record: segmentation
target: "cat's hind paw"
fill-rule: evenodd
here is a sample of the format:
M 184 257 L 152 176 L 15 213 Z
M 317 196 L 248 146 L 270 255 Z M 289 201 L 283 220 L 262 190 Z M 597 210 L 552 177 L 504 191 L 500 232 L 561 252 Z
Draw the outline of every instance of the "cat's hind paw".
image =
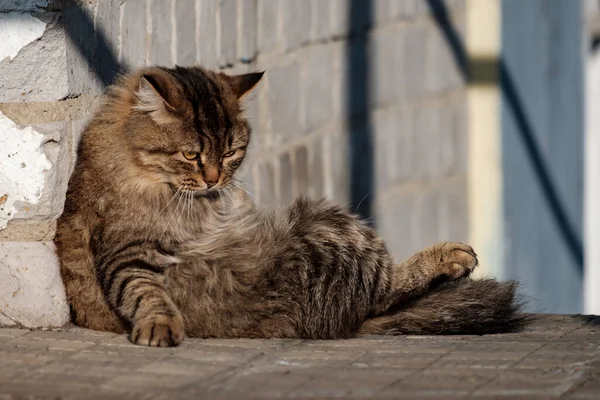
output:
M 469 276 L 478 265 L 478 261 L 477 256 L 472 247 L 463 243 L 453 242 L 445 242 L 433 246 L 433 253 L 437 259 L 438 268 L 440 268 L 440 274 L 456 279 Z

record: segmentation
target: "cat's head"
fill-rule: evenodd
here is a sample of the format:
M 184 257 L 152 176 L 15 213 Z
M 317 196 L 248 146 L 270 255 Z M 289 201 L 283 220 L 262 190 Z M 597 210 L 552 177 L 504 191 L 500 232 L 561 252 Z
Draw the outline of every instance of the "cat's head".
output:
M 243 161 L 250 138 L 250 127 L 242 112 L 240 102 L 243 96 L 253 88 L 262 77 L 263 72 L 232 76 L 206 70 L 198 67 L 170 69 L 154 67 L 140 71 L 129 83 L 132 105 L 124 127 L 127 141 L 134 153 L 136 164 L 144 171 L 144 175 L 157 182 L 169 185 L 175 190 L 205 194 L 225 187 L 231 180 L 234 173 Z

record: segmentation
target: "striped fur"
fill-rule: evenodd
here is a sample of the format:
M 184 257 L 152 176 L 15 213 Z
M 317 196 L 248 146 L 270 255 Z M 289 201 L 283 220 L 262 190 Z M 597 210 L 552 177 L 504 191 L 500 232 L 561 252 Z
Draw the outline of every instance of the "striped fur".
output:
M 251 74 L 232 77 L 200 68 L 148 68 L 123 78 L 108 94 L 107 100 L 84 132 L 55 241 L 74 322 L 87 328 L 130 333 L 132 342 L 152 346 L 178 345 L 186 335 L 197 337 L 266 337 L 345 338 L 362 333 L 479 333 L 514 330 L 524 323 L 514 297 L 514 284 L 464 280 L 478 264 L 472 248 L 461 243 L 442 243 L 423 250 L 404 262 L 396 264 L 375 232 L 349 212 L 324 200 L 299 199 L 285 209 L 257 209 L 232 176 L 244 159 L 251 133 L 239 101 L 258 81 L 263 74 Z M 209 176 L 217 181 L 212 187 L 206 184 Z M 433 286 L 446 282 L 441 289 Z

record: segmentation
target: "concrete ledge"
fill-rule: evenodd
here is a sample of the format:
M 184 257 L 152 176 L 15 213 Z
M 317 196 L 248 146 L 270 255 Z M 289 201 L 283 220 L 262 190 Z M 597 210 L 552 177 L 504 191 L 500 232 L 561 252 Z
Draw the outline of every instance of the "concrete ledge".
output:
M 0 230 L 0 242 L 42 242 L 52 240 L 55 234 L 57 224 L 56 220 L 45 221 L 31 220 L 13 220 L 8 222 L 6 228 Z
M 13 102 L 0 103 L 0 111 L 7 117 L 19 125 L 38 124 L 88 118 L 92 114 L 96 111 L 103 98 L 103 95 L 88 94 L 84 94 L 74 98 L 70 98 L 55 102 L 29 102 L 25 103 Z

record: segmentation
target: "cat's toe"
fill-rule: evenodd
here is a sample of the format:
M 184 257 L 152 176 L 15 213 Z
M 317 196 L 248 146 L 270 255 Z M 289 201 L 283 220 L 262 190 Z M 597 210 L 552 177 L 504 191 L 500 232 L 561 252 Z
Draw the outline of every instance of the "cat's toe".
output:
M 459 278 L 468 276 L 477 267 L 478 263 L 477 256 L 472 247 L 462 243 L 447 242 L 439 245 L 438 250 L 439 262 L 442 269 L 442 273 L 453 278 Z
M 135 324 L 131 335 L 131 339 L 134 344 L 156 347 L 170 347 L 179 345 L 184 339 L 184 333 L 183 322 L 180 317 L 172 317 L 161 315 L 148 317 Z

